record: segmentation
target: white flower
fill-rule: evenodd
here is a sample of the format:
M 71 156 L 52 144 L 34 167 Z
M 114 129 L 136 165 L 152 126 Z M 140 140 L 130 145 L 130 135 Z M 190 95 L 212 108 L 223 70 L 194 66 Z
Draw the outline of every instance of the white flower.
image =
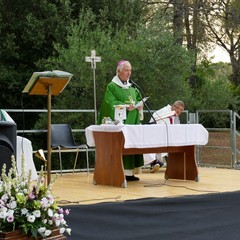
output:
M 34 212 L 33 210 L 33 215 L 37 218 L 38 218 L 42 215 L 41 214 L 40 210 L 35 210 Z
M 4 219 L 8 216 L 6 211 L 0 211 L 0 218 L 3 219 Z
M 13 216 L 14 214 L 14 210 L 8 210 L 7 215 L 9 216 Z
M 51 230 L 46 230 L 44 234 L 46 237 L 50 235 L 51 234 Z
M 45 225 L 47 223 L 47 219 L 43 219 L 42 223 L 43 222 Z
M 39 234 L 40 233 L 44 233 L 46 231 L 46 227 L 42 227 L 38 229 Z
M 6 207 L 2 206 L 1 209 L 1 211 L 7 212 L 8 210 Z
M 28 209 L 24 208 L 21 209 L 21 214 L 24 215 L 26 215 L 28 213 Z
M 66 228 L 66 232 L 70 235 L 71 235 L 71 228 Z
M 5 193 L 2 197 L 1 199 L 6 202 L 8 199 L 8 195 Z
M 56 226 L 59 226 L 60 224 L 60 220 L 56 220 L 55 223 Z
M 51 217 L 53 216 L 53 211 L 50 209 L 48 209 L 48 216 Z
M 62 226 L 63 225 L 67 224 L 66 223 L 66 222 L 63 218 L 61 221 Z
M 32 230 L 39 238 L 47 238 L 53 232 L 48 229 L 54 226 L 58 227 L 60 233 L 66 232 L 67 225 L 63 215 L 67 215 L 62 208 L 57 207 L 51 192 L 52 183 L 46 188 L 43 181 L 38 180 L 35 186 L 32 184 L 29 177 L 31 173 L 27 175 L 18 175 L 16 168 L 16 165 L 13 159 L 12 169 L 9 170 L 11 174 L 4 174 L 4 181 L 0 180 L 0 223 L 1 231 L 9 229 L 7 228 L 21 225 L 26 232 L 31 233 Z M 68 229 L 68 233 L 70 233 L 72 229 Z M 43 176 L 43 172 L 41 172 L 41 176 Z M 4 166 L 2 170 L 4 172 Z
M 9 203 L 9 208 L 14 209 L 18 206 L 17 205 L 16 201 L 13 201 Z
M 27 217 L 27 221 L 33 223 L 35 220 L 35 216 L 34 215 L 30 215 Z

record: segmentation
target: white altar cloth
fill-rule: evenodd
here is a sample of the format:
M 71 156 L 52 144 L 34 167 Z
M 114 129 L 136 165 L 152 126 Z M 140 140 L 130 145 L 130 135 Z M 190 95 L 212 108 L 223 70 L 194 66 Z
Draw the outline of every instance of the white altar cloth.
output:
M 86 128 L 85 131 L 87 143 L 90 147 L 94 147 L 95 145 L 93 134 L 93 131 L 108 132 L 118 132 L 122 131 L 125 141 L 124 148 L 149 148 L 169 146 L 177 146 L 200 145 L 207 145 L 209 135 L 207 130 L 200 124 L 184 124 L 166 125 L 152 124 L 150 125 L 120 125 L 122 126 L 114 125 L 92 125 Z

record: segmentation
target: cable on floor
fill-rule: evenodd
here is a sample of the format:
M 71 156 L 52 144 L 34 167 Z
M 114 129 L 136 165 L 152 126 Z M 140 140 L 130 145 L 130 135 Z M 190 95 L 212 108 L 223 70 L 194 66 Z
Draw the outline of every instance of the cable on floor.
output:
M 77 201 L 63 200 L 57 201 L 57 203 L 61 205 L 62 204 L 79 204 L 85 202 L 99 201 L 106 200 L 113 200 L 117 201 L 122 197 L 119 195 L 113 198 L 103 198 L 95 199 L 81 200 Z
M 165 183 L 168 181 L 166 180 L 165 179 L 163 183 L 152 184 L 144 185 L 144 187 L 161 187 L 166 186 L 170 187 L 183 188 L 193 191 L 199 192 L 214 193 L 221 193 L 218 191 L 205 190 L 201 190 L 190 188 L 185 186 L 177 185 L 172 185 Z

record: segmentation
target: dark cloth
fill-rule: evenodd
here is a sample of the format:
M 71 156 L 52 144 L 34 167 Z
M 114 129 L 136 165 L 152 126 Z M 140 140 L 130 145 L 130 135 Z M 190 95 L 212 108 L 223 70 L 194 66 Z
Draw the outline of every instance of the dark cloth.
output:
M 66 238 L 69 240 L 96 240 L 100 239 L 109 240 L 147 240 L 145 239 L 157 240 L 161 239 L 174 240 L 186 239 L 189 240 L 229 240 L 238 240 L 240 235 L 239 220 L 240 210 L 239 206 L 240 196 L 240 191 L 235 192 L 220 193 L 168 198 L 151 198 L 121 202 L 104 203 L 88 205 L 68 206 L 71 210 L 70 214 L 66 218 L 67 223 L 72 230 L 72 236 Z M 156 188 L 156 191 L 161 191 L 161 188 Z

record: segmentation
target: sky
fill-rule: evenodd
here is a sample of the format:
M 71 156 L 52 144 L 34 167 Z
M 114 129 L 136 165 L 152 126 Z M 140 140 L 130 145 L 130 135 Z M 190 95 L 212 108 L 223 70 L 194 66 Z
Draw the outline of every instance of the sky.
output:
M 214 58 L 210 61 L 215 63 L 218 62 L 230 62 L 229 54 L 225 51 L 227 50 L 225 50 L 219 46 L 215 46 L 217 47 L 213 50 L 213 52 L 208 55 L 211 57 L 212 57 Z

